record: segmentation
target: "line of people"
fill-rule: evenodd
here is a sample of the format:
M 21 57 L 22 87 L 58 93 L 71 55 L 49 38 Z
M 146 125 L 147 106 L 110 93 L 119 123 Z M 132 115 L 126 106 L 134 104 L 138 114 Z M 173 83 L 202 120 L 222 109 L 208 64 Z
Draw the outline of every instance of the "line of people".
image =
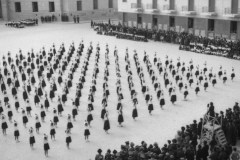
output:
M 132 114 L 132 118 L 135 120 L 138 116 L 137 103 L 138 105 L 137 92 L 136 93 L 135 88 L 132 75 L 132 70 L 130 61 L 129 56 L 128 50 L 126 50 L 125 61 L 127 63 L 125 69 L 128 75 L 128 79 L 127 77 L 128 83 L 128 87 L 131 95 L 131 99 L 133 103 L 134 109 L 133 107 Z
M 117 38 L 128 39 L 136 39 L 131 35 L 142 36 L 143 36 L 143 38 L 139 38 L 138 40 L 147 42 L 149 38 L 150 39 L 156 41 L 157 41 L 180 44 L 179 49 L 182 50 L 192 51 L 198 53 L 202 53 L 211 54 L 228 57 L 231 58 L 240 59 L 239 46 L 240 41 L 238 40 L 234 41 L 230 40 L 225 39 L 227 38 L 218 37 L 210 38 L 206 37 L 198 36 L 185 32 L 179 32 L 171 30 L 166 30 L 158 29 L 160 30 L 152 29 L 148 29 L 133 27 L 128 27 L 121 24 L 120 23 L 116 25 L 115 24 L 107 23 L 99 23 L 93 22 L 91 26 L 94 27 L 95 25 L 99 34 L 112 35 L 119 37 Z

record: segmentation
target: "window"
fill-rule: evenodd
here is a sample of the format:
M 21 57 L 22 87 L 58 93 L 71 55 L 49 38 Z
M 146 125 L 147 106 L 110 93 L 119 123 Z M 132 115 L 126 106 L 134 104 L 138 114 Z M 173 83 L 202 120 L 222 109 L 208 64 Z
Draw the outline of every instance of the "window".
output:
M 93 0 L 93 9 L 98 9 L 98 0 Z
M 55 7 L 54 2 L 49 2 L 49 12 L 55 12 Z
M 188 28 L 190 29 L 194 28 L 194 19 L 192 18 L 188 18 Z
M 208 22 L 208 31 L 214 31 L 214 27 L 215 23 L 214 19 L 209 19 Z
M 152 7 L 153 9 L 157 9 L 158 8 L 157 4 L 158 6 L 157 1 L 158 0 L 152 0 Z
M 137 8 L 142 8 L 142 1 L 141 0 L 137 0 Z
M 215 12 L 215 0 L 209 0 L 209 12 Z
M 238 12 L 238 0 L 231 0 L 231 13 L 233 14 L 237 14 Z
M 113 0 L 108 0 L 109 4 L 108 2 L 109 8 L 113 8 Z
M 15 2 L 15 12 L 21 12 L 21 3 L 19 2 Z
M 170 17 L 169 20 L 169 24 L 170 22 L 169 26 L 171 27 L 175 27 L 175 17 Z
M 188 0 L 188 11 L 194 11 L 194 0 Z
M 138 24 L 142 24 L 142 17 L 140 16 L 137 17 L 137 22 Z
M 156 26 L 158 25 L 158 18 L 154 17 L 153 18 L 153 25 Z
M 231 21 L 230 24 L 230 33 L 237 33 L 237 21 Z
M 82 9 L 82 1 L 77 1 L 77 11 L 81 11 Z
M 34 12 L 38 12 L 38 2 L 32 2 L 32 11 Z
M 170 0 L 170 8 L 168 9 L 172 10 L 175 10 L 175 0 Z

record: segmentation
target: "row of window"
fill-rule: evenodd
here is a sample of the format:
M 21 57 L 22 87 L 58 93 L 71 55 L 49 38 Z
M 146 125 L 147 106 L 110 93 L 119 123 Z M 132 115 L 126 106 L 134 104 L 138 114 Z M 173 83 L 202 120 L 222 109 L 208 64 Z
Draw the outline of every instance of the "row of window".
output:
M 39 11 L 38 6 L 38 2 L 32 2 L 32 12 L 38 12 Z M 49 12 L 55 12 L 55 3 L 51 1 L 49 3 Z M 15 12 L 21 12 L 21 2 L 15 2 Z
M 230 33 L 237 33 L 237 29 L 238 25 L 237 26 L 237 21 L 230 21 Z M 215 20 L 213 19 L 208 19 L 208 31 L 214 31 L 215 25 Z M 194 18 L 188 18 L 188 29 L 193 29 L 194 27 Z M 169 27 L 175 27 L 175 17 L 170 16 L 169 19 Z M 153 17 L 153 25 L 156 26 L 158 25 L 158 21 L 157 18 Z M 137 17 L 137 22 L 138 24 L 142 24 L 142 17 L 140 16 Z
M 98 9 L 98 0 L 93 0 L 93 9 Z M 113 0 L 108 0 L 108 8 L 113 8 Z M 77 1 L 80 3 L 82 3 L 82 1 Z
M 39 2 L 32 2 L 32 12 L 39 12 L 38 3 Z M 15 2 L 15 12 L 21 12 L 21 2 Z M 55 6 L 54 2 L 50 1 L 49 4 L 49 12 L 55 12 Z M 77 11 L 82 11 L 82 0 L 80 0 L 76 2 Z M 93 9 L 98 9 L 98 0 L 93 0 Z M 109 8 L 113 8 L 113 0 L 108 0 L 108 6 Z
M 228 0 L 229 1 L 230 1 L 231 6 L 229 8 L 225 8 L 224 12 L 226 13 L 224 14 L 228 14 L 230 13 L 235 14 L 239 12 L 240 11 L 238 5 L 239 7 L 239 0 Z M 203 12 L 215 12 L 216 3 L 215 1 L 217 0 L 208 0 L 208 2 L 206 1 L 207 2 L 206 7 L 204 7 L 202 8 Z M 187 6 L 183 6 L 182 10 L 184 11 L 186 10 L 190 11 L 194 11 L 194 5 L 195 7 L 194 1 L 196 0 L 188 0 L 188 4 Z M 175 2 L 178 3 L 178 1 L 176 0 L 169 0 L 169 8 L 167 9 L 174 10 L 175 8 Z M 152 1 L 152 7 L 153 9 L 157 9 L 158 4 L 158 0 L 148 0 L 149 2 Z M 138 7 L 142 5 L 142 0 L 137 0 Z M 127 0 L 122 0 L 122 2 L 127 2 Z M 228 1 L 227 0 L 223 0 L 226 1 Z
M 237 33 L 237 28 L 238 24 L 237 26 L 237 21 L 230 21 L 230 33 Z M 208 22 L 208 31 L 214 31 L 215 25 L 215 20 L 213 19 L 209 19 Z
M 152 3 L 152 8 L 155 9 L 157 9 L 158 1 L 159 0 L 150 0 L 152 1 L 151 5 Z M 170 0 L 169 2 L 169 6 L 170 8 L 168 9 L 174 9 L 175 7 L 174 8 L 175 4 L 175 0 Z M 142 5 L 142 0 L 137 0 L 137 5 L 141 7 Z M 189 5 L 193 5 L 194 0 L 187 0 L 189 1 Z M 122 0 L 122 2 L 127 2 L 127 0 Z M 148 0 L 149 2 L 151 1 L 149 0 Z

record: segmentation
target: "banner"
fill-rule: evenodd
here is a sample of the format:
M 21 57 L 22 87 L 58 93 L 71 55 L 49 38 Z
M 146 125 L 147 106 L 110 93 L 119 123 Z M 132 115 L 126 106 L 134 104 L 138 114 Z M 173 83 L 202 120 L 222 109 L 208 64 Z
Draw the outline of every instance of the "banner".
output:
M 184 32 L 185 30 L 182 26 L 181 28 L 181 32 Z
M 228 35 L 222 34 L 223 39 L 224 38 L 229 39 L 229 36 Z
M 175 27 L 170 27 L 171 32 L 172 31 L 175 31 Z
M 132 27 L 132 21 L 128 21 L 128 27 Z
M 176 26 L 175 28 L 176 32 L 180 32 L 180 26 Z
M 215 37 L 222 37 L 222 35 L 220 34 L 216 34 L 215 32 Z
M 142 28 L 142 24 L 138 24 L 137 27 L 141 29 Z
M 214 33 L 213 32 L 209 32 L 208 35 L 209 38 L 213 38 L 214 37 Z
M 189 34 L 193 34 L 193 29 L 191 27 L 188 31 Z
M 166 24 L 163 25 L 163 30 L 167 31 L 168 29 L 168 25 Z
M 158 27 L 159 30 L 162 30 L 163 28 L 162 24 L 159 24 Z
M 152 24 L 150 23 L 148 23 L 148 29 L 152 29 Z
M 146 24 L 147 23 L 143 22 L 142 26 L 145 30 L 146 26 Z
M 200 34 L 200 32 L 197 28 L 195 31 L 195 36 L 199 36 Z
M 135 21 L 133 21 L 133 27 L 137 27 L 137 22 Z
M 234 42 L 237 38 L 236 34 L 231 34 L 231 40 L 234 40 Z
M 203 37 L 207 36 L 206 35 L 205 30 L 201 30 L 200 35 Z

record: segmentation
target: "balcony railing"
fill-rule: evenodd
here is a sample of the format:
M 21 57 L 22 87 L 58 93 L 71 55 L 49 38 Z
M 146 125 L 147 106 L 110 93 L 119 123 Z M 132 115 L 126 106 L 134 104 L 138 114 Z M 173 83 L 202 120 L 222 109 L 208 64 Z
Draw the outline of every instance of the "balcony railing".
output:
M 142 4 L 136 3 L 131 3 L 131 8 L 134 9 L 142 8 Z
M 152 9 L 152 7 L 153 9 L 152 4 L 147 4 L 146 7 L 146 9 Z
M 188 6 L 182 6 L 182 11 L 188 11 Z
M 231 14 L 231 8 L 224 8 L 224 14 Z
M 204 7 L 202 7 L 202 13 L 204 13 L 209 12 L 209 8 L 206 6 Z
M 142 4 L 136 3 L 131 3 L 131 9 L 135 11 L 135 12 L 139 12 L 139 13 L 143 12 Z
M 181 12 L 186 15 L 196 15 L 197 13 L 197 12 L 193 10 L 189 10 L 189 7 L 187 6 L 182 6 L 182 11 Z
M 211 11 L 210 12 L 209 7 L 205 6 L 201 8 L 203 9 L 202 10 L 201 15 L 206 16 L 211 16 L 209 17 L 216 16 L 217 16 L 217 13 L 213 11 Z
M 240 14 L 240 9 L 239 7 L 237 11 L 234 11 L 230 8 L 224 8 L 224 12 L 225 16 L 227 14 Z
M 163 8 L 163 10 L 169 10 L 169 5 L 164 5 Z
M 149 4 L 146 5 L 146 10 L 148 10 L 148 12 L 157 13 L 159 13 L 159 10 L 157 5 Z
M 158 9 L 158 7 L 152 4 L 147 4 L 146 7 L 146 9 Z
M 234 11 L 230 8 L 224 8 L 224 15 L 225 17 L 234 18 L 240 18 L 240 9 L 239 7 L 237 11 Z
M 168 14 L 176 14 L 177 11 L 175 9 L 171 9 L 169 5 L 164 5 L 163 7 L 163 11 L 161 12 Z

